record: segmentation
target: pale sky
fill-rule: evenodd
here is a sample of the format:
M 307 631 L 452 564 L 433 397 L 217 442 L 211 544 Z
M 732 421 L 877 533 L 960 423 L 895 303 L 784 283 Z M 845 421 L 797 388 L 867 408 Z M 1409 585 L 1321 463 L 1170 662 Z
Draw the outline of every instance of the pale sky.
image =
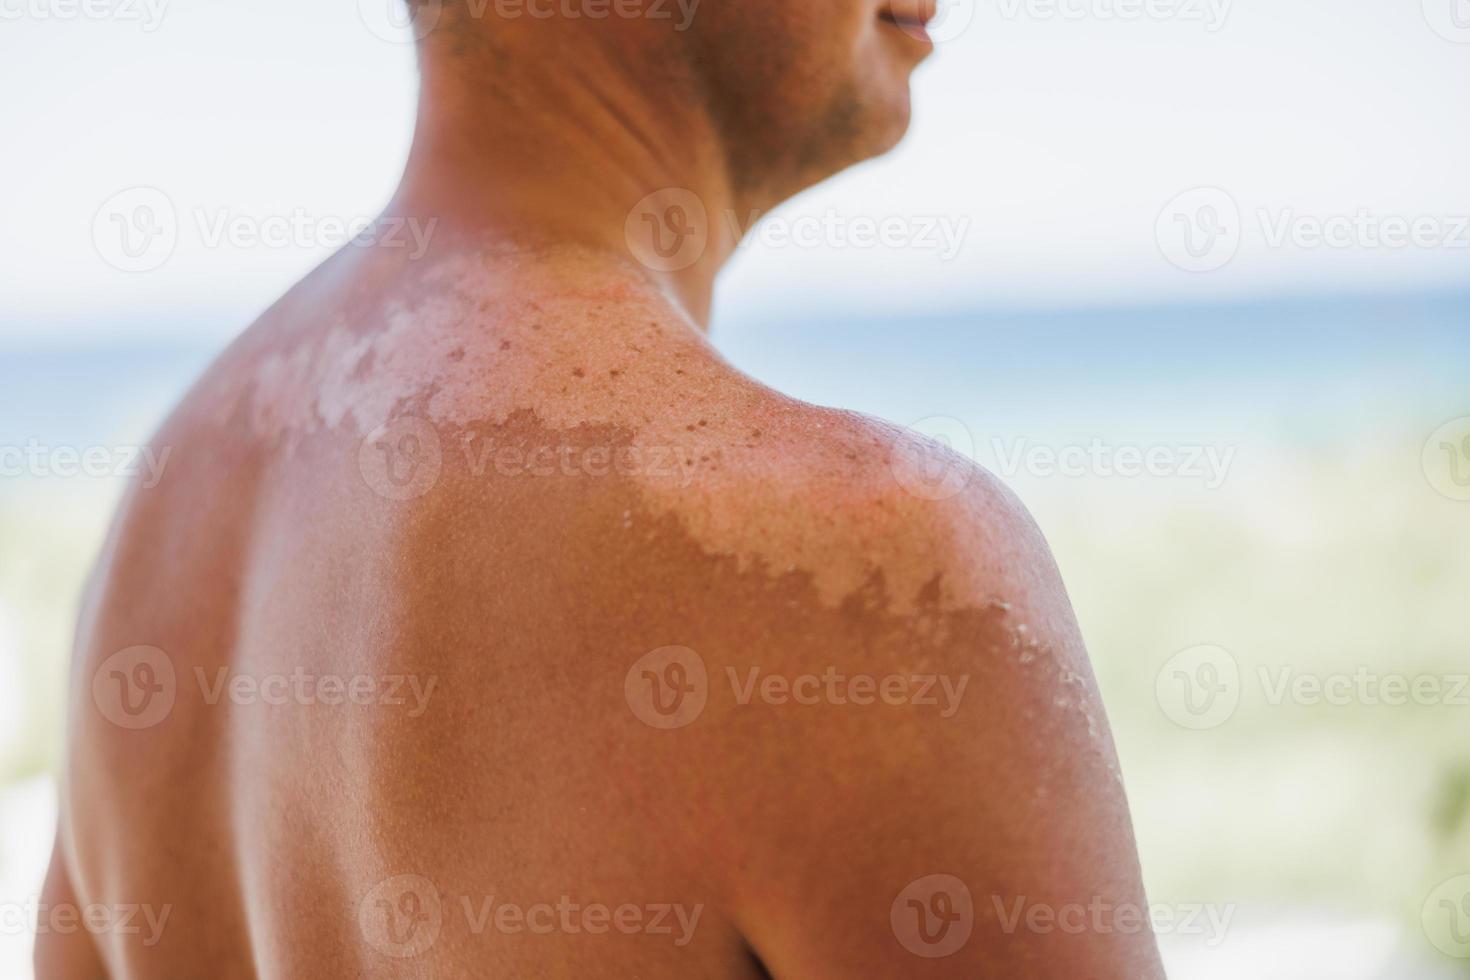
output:
M 1470 282 L 1470 132 L 1464 117 L 1470 83 L 1470 0 L 952 0 L 947 28 L 968 23 L 923 70 L 916 84 L 916 125 L 899 152 L 837 178 L 786 206 L 738 257 L 721 291 L 731 317 L 777 308 L 833 315 L 1154 303 L 1295 293 L 1465 288 Z M 0 0 L 0 135 L 0 339 L 86 340 L 229 335 L 332 250 L 331 223 L 372 216 L 390 194 L 410 136 L 415 80 L 410 46 L 390 40 L 383 0 Z M 177 242 L 164 262 L 145 271 L 121 271 L 96 246 L 120 191 L 151 187 L 177 214 Z M 309 222 L 305 240 L 282 245 L 211 240 L 219 221 Z M 861 226 L 898 218 L 899 240 L 862 248 Z M 820 227 L 813 246 L 783 238 Z

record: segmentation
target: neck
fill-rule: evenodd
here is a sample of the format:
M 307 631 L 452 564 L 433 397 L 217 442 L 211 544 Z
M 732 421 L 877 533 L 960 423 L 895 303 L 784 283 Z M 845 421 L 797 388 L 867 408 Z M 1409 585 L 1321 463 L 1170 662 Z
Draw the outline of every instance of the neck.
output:
M 595 48 L 569 57 L 546 50 L 533 57 L 515 57 L 517 64 L 537 66 L 508 79 L 494 72 L 496 56 L 425 56 L 418 125 L 404 178 L 389 212 L 436 219 L 444 230 L 532 246 L 577 245 L 626 259 L 640 257 L 631 233 L 645 222 L 629 215 L 648 195 L 674 187 L 692 194 L 705 207 L 707 244 L 699 258 L 686 268 L 670 270 L 667 263 L 642 262 L 647 274 L 699 324 L 708 326 L 715 275 L 737 245 L 720 215 L 738 212 L 728 162 L 710 117 L 691 101 L 695 86 L 631 76 L 626 55 L 618 65 Z

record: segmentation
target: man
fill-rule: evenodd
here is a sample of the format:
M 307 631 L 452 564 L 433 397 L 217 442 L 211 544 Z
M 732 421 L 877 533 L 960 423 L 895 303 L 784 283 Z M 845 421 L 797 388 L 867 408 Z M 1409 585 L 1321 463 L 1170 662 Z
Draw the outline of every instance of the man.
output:
M 1007 491 L 968 463 L 874 420 L 791 401 L 733 370 L 705 340 L 714 277 L 734 246 L 721 215 L 748 215 L 895 143 L 908 124 L 908 74 L 929 52 L 923 8 L 884 0 L 723 0 L 702 5 L 687 23 L 654 15 L 668 5 L 529 5 L 449 3 L 421 9 L 422 112 L 410 163 L 372 247 L 345 249 L 286 295 L 212 366 L 155 438 L 172 452 L 163 480 L 126 498 L 86 597 L 77 643 L 61 823 L 36 958 L 42 978 L 345 977 L 758 978 L 980 977 L 1133 980 L 1160 976 L 1112 742 L 1074 619 L 1043 538 Z M 404 228 L 433 229 L 427 253 L 404 247 Z M 93 911 L 58 927 L 57 909 Z

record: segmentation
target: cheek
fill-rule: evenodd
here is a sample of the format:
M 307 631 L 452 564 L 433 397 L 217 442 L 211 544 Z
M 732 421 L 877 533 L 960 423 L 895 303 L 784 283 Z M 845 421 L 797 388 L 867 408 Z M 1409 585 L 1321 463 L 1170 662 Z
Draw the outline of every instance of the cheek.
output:
M 710 0 L 710 6 L 719 1 L 718 12 L 711 10 L 709 43 L 722 46 L 742 62 L 747 70 L 767 79 L 820 86 L 848 82 L 862 68 L 861 57 L 872 47 L 876 14 L 869 3 L 852 0 L 783 0 L 779 3 L 742 3 L 737 0 Z M 805 93 L 791 90 L 787 97 L 799 100 Z
M 696 23 L 697 56 L 720 114 L 752 157 L 766 159 L 800 158 L 803 166 L 814 166 L 813 159 L 827 154 L 833 167 L 885 150 L 902 135 L 908 118 L 907 64 L 878 21 L 876 0 L 784 0 L 779 4 L 722 0 L 705 0 Z

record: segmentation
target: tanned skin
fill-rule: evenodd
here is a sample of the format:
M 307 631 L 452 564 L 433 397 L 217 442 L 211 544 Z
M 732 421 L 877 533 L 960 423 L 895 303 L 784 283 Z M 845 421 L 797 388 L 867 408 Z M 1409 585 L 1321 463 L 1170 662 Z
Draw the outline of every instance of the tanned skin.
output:
M 880 421 L 790 400 L 732 369 L 704 336 L 716 271 L 735 246 L 720 215 L 748 215 L 897 142 L 908 124 L 908 75 L 930 51 L 919 26 L 930 11 L 873 0 L 708 0 L 682 32 L 675 17 L 512 17 L 446 2 L 421 44 L 422 114 L 410 165 L 387 217 L 436 223 L 425 255 L 392 241 L 344 250 L 287 294 L 218 359 L 153 440 L 171 451 L 162 482 L 129 491 L 87 591 L 77 637 L 60 829 L 44 905 L 134 911 L 127 928 L 40 928 L 36 961 L 42 980 L 211 977 L 904 978 L 1149 980 L 1163 976 L 1147 924 L 1094 910 L 1145 907 L 1134 841 L 1110 733 L 1073 615 L 1046 544 L 1021 506 L 987 473 Z M 636 238 L 639 202 L 673 187 L 709 215 L 692 261 L 665 269 Z M 681 214 L 659 206 L 649 231 Z

